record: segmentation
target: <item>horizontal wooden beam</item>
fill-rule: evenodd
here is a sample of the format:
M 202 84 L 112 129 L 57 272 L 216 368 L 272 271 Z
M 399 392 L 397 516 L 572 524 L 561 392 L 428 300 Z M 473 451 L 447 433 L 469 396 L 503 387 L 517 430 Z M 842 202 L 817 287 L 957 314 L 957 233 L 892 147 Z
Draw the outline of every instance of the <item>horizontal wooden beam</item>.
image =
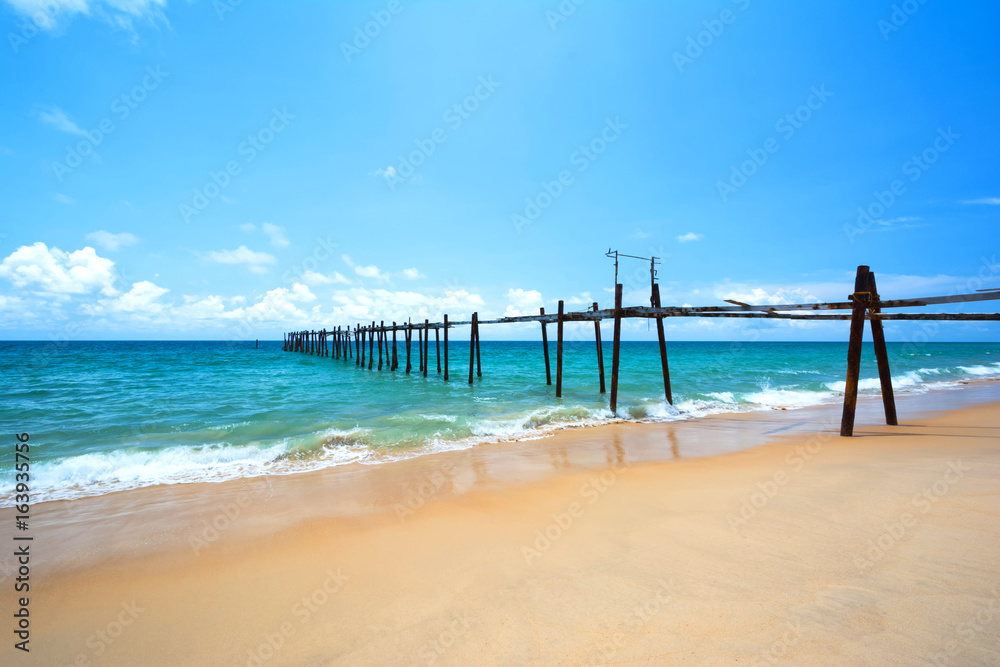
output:
M 794 311 L 849 310 L 853 308 L 853 301 L 808 304 L 744 305 L 721 307 L 654 307 L 644 306 L 621 308 L 621 318 L 696 317 L 736 317 L 813 320 L 850 320 L 851 314 L 828 314 L 812 313 L 794 314 Z M 918 307 L 937 304 L 974 302 L 1000 299 L 1000 290 L 969 294 L 880 301 L 871 303 L 872 308 L 891 308 Z M 878 320 L 920 320 L 991 321 L 1000 319 L 1000 314 L 916 313 L 883 313 L 875 314 Z M 557 323 L 557 313 L 478 320 L 477 325 L 519 323 Z M 563 313 L 562 322 L 599 322 L 604 319 L 613 319 L 615 314 L 613 309 Z M 472 325 L 472 320 L 416 324 L 412 325 L 413 330 L 432 330 Z M 385 331 L 405 331 L 408 325 L 398 325 L 394 327 L 386 327 Z M 357 332 L 372 332 L 373 327 L 358 327 Z

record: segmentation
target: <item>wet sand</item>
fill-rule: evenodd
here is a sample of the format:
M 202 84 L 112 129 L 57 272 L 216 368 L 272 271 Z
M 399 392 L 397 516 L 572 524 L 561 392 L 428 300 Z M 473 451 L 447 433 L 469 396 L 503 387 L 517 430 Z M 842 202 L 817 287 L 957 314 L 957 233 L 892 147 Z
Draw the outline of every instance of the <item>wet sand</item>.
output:
M 590 664 L 997 664 L 1000 656 L 1000 382 L 983 384 L 899 399 L 901 426 L 879 426 L 879 403 L 862 401 L 854 439 L 837 438 L 840 406 L 713 417 L 669 424 L 622 424 L 564 431 L 543 440 L 490 445 L 376 466 L 351 465 L 298 475 L 142 489 L 73 501 L 40 504 L 33 511 L 31 664 L 63 665 Z M 13 522 L 10 510 L 1 510 L 0 521 Z

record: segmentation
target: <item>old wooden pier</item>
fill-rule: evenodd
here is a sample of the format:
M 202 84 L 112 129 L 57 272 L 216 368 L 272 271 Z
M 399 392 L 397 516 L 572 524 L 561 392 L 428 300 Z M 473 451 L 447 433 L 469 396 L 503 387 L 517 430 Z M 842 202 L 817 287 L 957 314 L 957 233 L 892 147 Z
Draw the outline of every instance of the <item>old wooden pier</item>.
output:
M 479 329 L 481 325 L 539 322 L 547 385 L 552 384 L 547 325 L 556 324 L 556 398 L 562 396 L 564 322 L 594 322 L 600 393 L 606 393 L 603 351 L 600 324 L 605 318 L 614 320 L 609 408 L 616 414 L 617 408 L 621 331 L 622 319 L 655 319 L 656 323 L 665 398 L 669 404 L 673 402 L 663 321 L 666 317 L 725 317 L 800 320 L 850 320 L 843 412 L 840 434 L 847 437 L 853 434 L 860 368 L 864 322 L 868 320 L 871 326 L 886 421 L 890 425 L 898 424 L 882 322 L 896 320 L 1000 320 L 1000 313 L 887 313 L 885 309 L 909 308 L 1000 299 L 1000 290 L 984 290 L 969 294 L 890 300 L 882 300 L 877 291 L 875 275 L 867 266 L 858 266 L 854 291 L 845 302 L 800 304 L 752 305 L 728 300 L 731 306 L 681 307 L 663 307 L 660 302 L 659 285 L 655 282 L 657 258 L 639 258 L 651 261 L 651 287 L 650 306 L 622 306 L 623 285 L 617 282 L 617 253 L 613 253 L 616 259 L 615 303 L 612 309 L 599 309 L 596 301 L 588 311 L 565 312 L 563 301 L 559 301 L 557 313 L 546 313 L 543 307 L 537 315 L 480 320 L 475 312 L 470 320 L 454 321 L 445 313 L 441 322 L 375 322 L 318 330 L 285 333 L 283 350 L 329 357 L 369 369 L 395 371 L 399 368 L 398 335 L 402 336 L 405 348 L 405 374 L 412 371 L 412 338 L 417 335 L 417 372 L 426 377 L 429 371 L 430 336 L 432 331 L 435 339 L 436 372 L 449 382 L 449 329 L 461 326 L 470 326 L 468 384 L 482 376 Z M 847 313 L 823 313 L 814 311 L 851 311 Z

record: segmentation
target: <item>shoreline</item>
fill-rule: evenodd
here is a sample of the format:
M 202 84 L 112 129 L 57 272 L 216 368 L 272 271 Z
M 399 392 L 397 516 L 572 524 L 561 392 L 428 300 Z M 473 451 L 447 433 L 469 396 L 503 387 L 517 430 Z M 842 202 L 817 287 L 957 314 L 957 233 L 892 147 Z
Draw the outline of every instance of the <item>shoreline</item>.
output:
M 515 435 L 483 435 L 401 449 L 352 445 L 365 449 L 365 453 L 351 460 L 341 462 L 329 459 L 318 459 L 310 464 L 291 468 L 286 467 L 267 472 L 253 471 L 247 475 L 229 476 L 222 479 L 186 479 L 118 488 L 114 483 L 112 489 L 97 492 L 77 491 L 68 497 L 46 498 L 34 504 L 39 505 L 58 502 L 71 502 L 149 488 L 160 488 L 180 485 L 234 483 L 261 477 L 270 478 L 318 473 L 329 469 L 355 465 L 370 466 L 390 465 L 415 458 L 465 451 L 485 446 L 512 445 L 558 437 L 563 432 L 619 425 L 657 425 L 694 422 L 708 418 L 715 419 L 737 416 L 741 418 L 753 418 L 779 412 L 809 413 L 842 405 L 842 395 L 815 403 L 798 406 L 762 406 L 734 405 L 733 409 L 707 408 L 693 408 L 693 412 L 675 419 L 647 418 L 631 418 L 587 419 L 579 422 L 549 423 L 523 430 Z M 1000 378 L 989 377 L 929 384 L 920 390 L 898 389 L 895 394 L 897 400 L 905 403 L 926 395 L 942 396 L 946 405 L 964 405 L 965 399 L 954 399 L 954 392 L 962 392 L 963 397 L 968 397 L 970 388 L 987 385 L 1000 385 Z M 859 393 L 858 402 L 859 409 L 873 401 L 881 404 L 880 393 Z M 0 506 L 0 511 L 10 509 L 13 505 L 6 507 Z
M 70 664 L 79 656 L 112 664 L 254 664 L 283 664 L 385 662 L 412 664 L 643 662 L 759 661 L 794 626 L 799 632 L 783 650 L 796 663 L 828 660 L 834 647 L 847 662 L 912 661 L 956 639 L 964 659 L 996 660 L 1000 622 L 965 643 L 953 627 L 991 602 L 990 586 L 1000 586 L 997 476 L 1000 472 L 1000 383 L 988 383 L 937 401 L 900 403 L 901 427 L 880 425 L 880 401 L 861 406 L 855 438 L 836 436 L 840 407 L 730 416 L 660 424 L 619 424 L 564 431 L 551 438 L 435 454 L 379 466 L 346 466 L 275 478 L 149 488 L 35 506 L 33 549 L 33 650 L 55 664 Z M 89 640 L 133 603 L 143 611 L 99 657 Z M 925 513 L 911 499 L 934 484 L 946 485 Z M 891 539 L 884 556 L 865 550 Z M 269 638 L 281 644 L 265 661 Z M 918 520 L 903 526 L 905 512 Z
M 660 422 L 623 421 L 556 429 L 541 437 L 485 442 L 472 447 L 418 455 L 377 464 L 353 463 L 277 475 L 257 475 L 233 480 L 154 485 L 65 500 L 33 503 L 34 526 L 40 530 L 59 529 L 79 548 L 51 562 L 56 570 L 99 563 L 102 559 L 151 553 L 164 543 L 198 543 L 214 533 L 205 523 L 228 527 L 242 516 L 243 529 L 262 537 L 277 529 L 277 522 L 263 520 L 264 513 L 296 518 L 300 521 L 389 513 L 398 516 L 434 500 L 456 499 L 473 491 L 543 484 L 566 472 L 601 470 L 610 459 L 627 455 L 632 463 L 653 464 L 681 459 L 714 458 L 764 446 L 780 435 L 838 436 L 842 404 L 829 403 L 801 408 L 708 414 L 694 419 Z M 989 402 L 1000 402 L 1000 380 L 980 380 L 956 390 L 897 395 L 897 405 L 902 422 Z M 868 396 L 858 399 L 856 438 L 864 434 L 864 425 L 885 426 L 880 396 Z M 90 528 L 109 519 L 120 520 L 132 536 L 109 545 Z M 330 504 L 314 508 L 309 495 L 322 493 Z M 0 520 L 13 521 L 14 507 L 0 508 Z M 7 571 L 8 562 L 0 558 L 0 575 Z M 42 566 L 50 566 L 49 558 L 42 558 Z M 260 513 L 253 521 L 245 518 Z M 615 451 L 609 453 L 608 440 Z M 244 510 L 254 504 L 255 511 Z

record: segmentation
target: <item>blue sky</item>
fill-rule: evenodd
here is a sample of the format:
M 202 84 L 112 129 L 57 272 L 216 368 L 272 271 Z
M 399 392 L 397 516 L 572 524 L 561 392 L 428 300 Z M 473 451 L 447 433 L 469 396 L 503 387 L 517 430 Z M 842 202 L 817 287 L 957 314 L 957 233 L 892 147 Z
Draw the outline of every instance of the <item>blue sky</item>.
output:
M 720 305 L 724 297 L 757 303 L 845 299 L 858 263 L 871 265 L 884 298 L 959 293 L 999 286 L 1000 110 L 1000 5 L 984 2 L 761 2 L 754 0 L 683 2 L 312 2 L 5 0 L 0 5 L 2 88 L 0 155 L 0 337 L 10 339 L 279 338 L 284 330 L 370 321 L 533 313 L 564 298 L 569 309 L 612 303 L 613 268 L 605 250 L 662 257 L 661 280 L 664 304 Z M 846 340 L 846 323 L 749 325 L 735 320 L 668 320 L 668 337 L 678 340 Z M 932 336 L 938 340 L 997 340 L 994 323 L 947 323 Z M 646 266 L 622 263 L 627 305 L 648 303 Z M 535 337 L 536 327 L 483 328 L 484 339 Z M 909 341 L 921 330 L 919 322 L 888 325 L 890 340 Z M 626 337 L 649 338 L 646 323 L 631 323 Z M 961 307 L 972 312 L 997 311 L 995 302 Z

